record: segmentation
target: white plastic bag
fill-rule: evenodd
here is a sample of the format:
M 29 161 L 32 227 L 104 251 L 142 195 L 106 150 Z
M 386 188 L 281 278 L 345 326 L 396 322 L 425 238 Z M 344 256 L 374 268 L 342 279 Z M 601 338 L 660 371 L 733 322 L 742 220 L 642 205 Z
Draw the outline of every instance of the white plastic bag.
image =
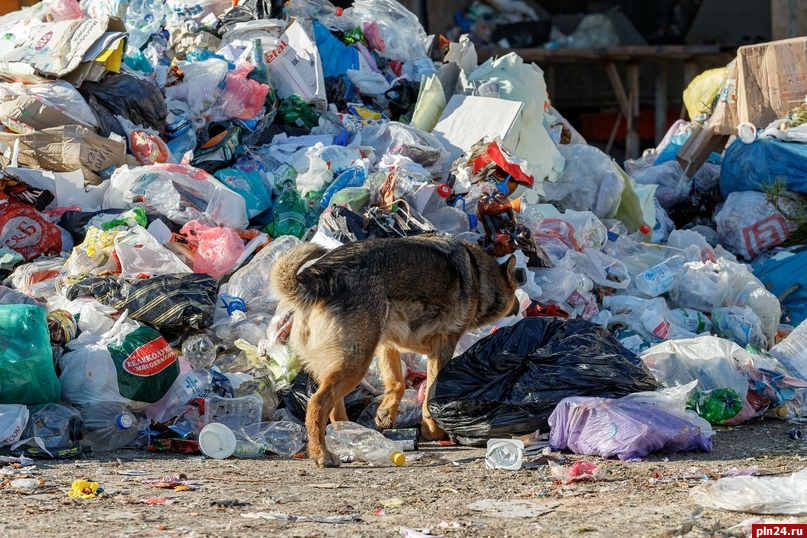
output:
M 807 468 L 786 477 L 776 476 L 765 477 L 743 476 L 730 477 L 703 483 L 691 490 L 690 495 L 693 501 L 702 506 L 732 511 L 761 514 L 777 514 L 803 516 L 807 516 L 807 498 L 804 494 L 807 489 Z
M 760 254 L 769 250 L 785 241 L 795 228 L 768 200 L 767 195 L 760 192 L 742 191 L 729 194 L 722 209 L 714 216 L 721 241 L 729 250 L 749 260 Z M 780 197 L 779 204 L 790 213 L 795 213 L 791 203 Z
M 140 225 L 119 234 L 115 237 L 115 251 L 120 262 L 122 278 L 141 278 L 145 275 L 149 276 L 192 272 L 190 268 L 180 260 L 178 256 L 159 243 L 156 238 Z
M 26 424 L 28 422 L 29 412 L 25 405 L 17 404 L 0 404 L 0 447 L 11 445 L 20 439 Z

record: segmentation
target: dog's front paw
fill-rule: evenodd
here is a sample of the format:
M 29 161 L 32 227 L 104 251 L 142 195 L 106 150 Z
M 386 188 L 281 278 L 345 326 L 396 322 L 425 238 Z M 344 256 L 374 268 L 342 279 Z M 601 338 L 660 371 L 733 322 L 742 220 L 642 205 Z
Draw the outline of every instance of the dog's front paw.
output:
M 393 429 L 395 426 L 395 420 L 397 416 L 397 406 L 391 407 L 380 406 L 377 411 L 375 418 L 375 424 L 379 430 L 388 429 Z
M 448 436 L 445 431 L 440 428 L 432 418 L 422 417 L 420 436 L 427 441 L 435 441 L 448 439 Z
M 333 467 L 340 467 L 341 461 L 338 456 L 326 450 L 325 450 L 314 458 L 318 467 L 332 468 Z

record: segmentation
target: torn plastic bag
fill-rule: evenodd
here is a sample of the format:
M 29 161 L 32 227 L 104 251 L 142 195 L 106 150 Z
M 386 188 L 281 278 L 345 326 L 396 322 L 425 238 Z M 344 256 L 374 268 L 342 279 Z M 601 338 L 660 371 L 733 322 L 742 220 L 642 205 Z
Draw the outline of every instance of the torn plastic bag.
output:
M 114 240 L 115 252 L 120 263 L 122 278 L 141 278 L 149 276 L 192 272 L 190 268 L 181 261 L 178 256 L 164 246 L 142 226 L 137 226 L 129 230 L 118 234 Z
M 91 96 L 95 97 L 96 101 L 115 115 L 121 116 L 134 124 L 152 128 L 160 132 L 165 128 L 167 112 L 165 100 L 158 86 L 150 82 L 129 74 L 119 73 L 107 76 L 99 82 L 84 82 L 79 89 L 80 93 L 87 99 Z
M 806 516 L 807 512 L 807 501 L 803 493 L 807 488 L 807 469 L 803 469 L 788 476 L 736 476 L 705 482 L 690 491 L 690 498 L 699 505 L 718 509 L 749 513 Z
M 382 124 L 366 126 L 361 132 L 361 144 L 373 147 L 378 155 L 392 154 L 406 156 L 432 173 L 439 175 L 450 159 L 450 155 L 436 137 L 431 134 L 398 122 L 387 122 Z
M 104 195 L 103 205 L 104 209 L 113 208 L 129 208 L 143 204 L 149 212 L 156 212 L 179 224 L 185 224 L 195 219 L 238 229 L 246 229 L 248 222 L 245 199 L 234 192 L 203 170 L 188 165 L 159 163 L 154 165 L 131 168 L 125 166 L 116 170 L 112 177 L 110 186 Z
M 136 411 L 141 411 L 151 404 L 160 400 L 170 388 L 180 373 L 179 361 L 175 352 L 164 338 L 156 330 L 128 319 L 124 314 L 107 333 L 99 334 L 84 332 L 66 346 L 68 351 L 59 359 L 60 377 L 63 398 L 75 405 L 87 405 L 99 401 L 117 401 Z
M 711 452 L 712 440 L 702 432 L 700 428 L 684 418 L 669 413 L 649 403 L 628 400 L 586 397 L 570 397 L 562 400 L 548 419 L 550 428 L 550 445 L 553 450 L 570 450 L 576 454 L 593 455 L 609 458 L 615 456 L 622 460 L 636 461 L 656 452 L 673 453 L 692 450 Z
M 197 243 L 192 270 L 196 273 L 206 273 L 218 280 L 230 271 L 245 249 L 243 241 L 235 230 L 225 227 L 208 227 L 194 220 L 188 223 L 181 229 L 181 233 L 186 237 L 189 243 Z
M 187 328 L 202 329 L 212 324 L 218 285 L 217 280 L 207 275 L 191 273 L 175 275 L 160 275 L 144 280 L 129 281 L 114 277 L 92 277 L 84 279 L 68 287 L 65 294 L 68 299 L 73 300 L 82 295 L 91 295 L 102 303 L 121 311 L 130 310 L 129 317 L 161 328 Z
M 548 429 L 548 418 L 560 400 L 572 396 L 620 397 L 633 392 L 655 390 L 658 385 L 640 359 L 621 345 L 606 328 L 581 320 L 566 320 L 558 318 L 542 317 L 524 319 L 512 326 L 499 329 L 445 365 L 436 377 L 428 406 L 430 413 L 441 428 L 466 443 L 473 444 L 488 438 L 527 434 Z
M 765 193 L 749 191 L 747 192 L 733 192 L 729 194 L 722 208 L 714 217 L 722 244 L 732 252 L 750 260 L 759 255 L 786 241 L 796 229 L 796 224 L 788 220 L 785 215 L 796 215 L 798 210 L 794 202 L 784 197 L 778 197 L 777 203 L 781 210 L 774 205 Z
M 753 359 L 749 353 L 735 343 L 715 336 L 706 336 L 697 338 L 666 341 L 647 350 L 640 355 L 642 360 L 660 383 L 667 387 L 684 385 L 695 380 L 699 381 L 695 389 L 702 391 L 725 388 L 732 388 L 742 397 L 744 405 L 739 414 L 724 423 L 729 424 L 738 424 L 752 417 L 756 412 L 748 401 L 749 383 L 744 374 L 744 370 L 749 364 L 753 366 Z
M 217 31 L 220 36 L 235 28 L 240 23 L 245 23 L 253 20 L 268 19 L 280 19 L 283 15 L 283 7 L 284 3 L 277 0 L 273 1 L 261 0 L 246 0 L 219 16 Z
M 0 404 L 34 404 L 52 402 L 57 403 L 60 399 L 61 387 L 54 370 L 50 338 L 44 307 L 25 304 L 0 305 L 0 374 Z

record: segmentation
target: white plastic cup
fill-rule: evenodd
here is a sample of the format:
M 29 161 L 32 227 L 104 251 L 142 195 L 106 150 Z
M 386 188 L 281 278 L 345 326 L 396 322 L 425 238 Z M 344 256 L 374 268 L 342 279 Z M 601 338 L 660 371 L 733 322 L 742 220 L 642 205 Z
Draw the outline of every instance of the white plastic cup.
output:
M 223 459 L 232 456 L 236 448 L 236 437 L 233 431 L 226 425 L 219 423 L 210 423 L 201 430 L 198 437 L 199 447 L 203 454 L 211 458 L 218 459 Z
M 738 137 L 746 144 L 750 144 L 754 142 L 758 139 L 758 134 L 757 129 L 752 123 L 745 122 L 738 125 L 737 129 L 738 133 Z
M 487 445 L 485 460 L 486 466 L 490 469 L 519 470 L 522 466 L 524 446 L 523 441 L 515 439 L 489 439 Z

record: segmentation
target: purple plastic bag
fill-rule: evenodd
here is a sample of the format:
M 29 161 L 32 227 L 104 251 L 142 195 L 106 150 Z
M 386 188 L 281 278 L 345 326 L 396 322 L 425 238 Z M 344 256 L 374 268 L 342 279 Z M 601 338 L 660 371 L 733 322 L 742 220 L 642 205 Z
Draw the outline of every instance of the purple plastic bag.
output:
M 662 451 L 670 453 L 692 450 L 711 452 L 711 439 L 704 434 L 699 427 L 683 418 L 664 411 L 650 403 L 620 399 L 612 399 L 592 397 L 569 397 L 560 401 L 548 420 L 550 428 L 550 445 L 553 450 L 570 450 L 576 454 L 595 455 L 607 458 L 616 456 L 621 460 L 637 460 L 645 457 L 650 453 Z

